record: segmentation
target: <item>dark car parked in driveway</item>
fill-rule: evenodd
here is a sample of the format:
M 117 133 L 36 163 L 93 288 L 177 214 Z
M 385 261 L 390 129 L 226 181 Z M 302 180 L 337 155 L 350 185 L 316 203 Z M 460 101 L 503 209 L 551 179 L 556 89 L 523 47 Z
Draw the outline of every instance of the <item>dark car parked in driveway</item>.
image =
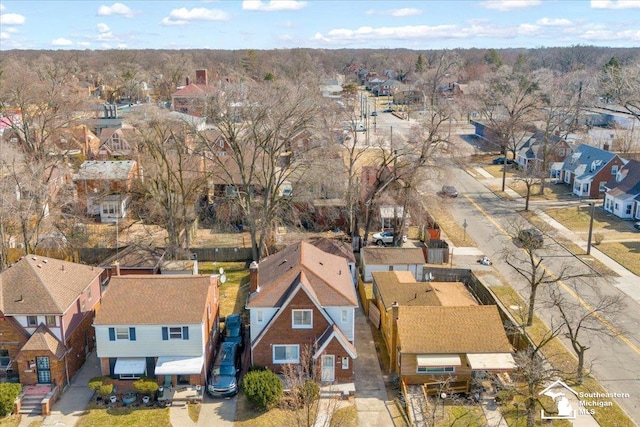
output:
M 233 342 L 237 344 L 241 351 L 244 347 L 244 335 L 245 331 L 243 322 L 240 314 L 233 314 L 226 316 L 225 321 L 224 320 L 225 325 L 222 333 L 222 337 L 224 342 Z
M 515 162 L 515 160 L 503 157 L 499 157 L 492 160 L 492 164 L 496 165 L 505 163 L 505 159 L 507 164 L 514 164 Z
M 232 396 L 238 393 L 238 379 L 241 367 L 241 352 L 236 342 L 223 342 L 220 347 L 217 354 L 208 380 L 207 389 L 207 393 L 213 397 L 225 397 Z

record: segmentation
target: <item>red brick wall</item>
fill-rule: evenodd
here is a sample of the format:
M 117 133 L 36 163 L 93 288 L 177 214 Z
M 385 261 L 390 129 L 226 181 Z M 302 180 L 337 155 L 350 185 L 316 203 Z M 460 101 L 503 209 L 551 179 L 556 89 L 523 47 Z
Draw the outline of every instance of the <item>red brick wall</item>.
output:
M 336 339 L 332 339 L 323 352 L 322 355 L 335 355 L 335 381 L 338 383 L 344 383 L 353 382 L 355 377 L 353 367 L 353 361 L 340 342 Z M 349 360 L 348 369 L 342 369 L 342 358 L 346 356 Z M 318 369 L 321 369 L 320 363 L 322 358 L 318 357 L 317 361 L 318 365 Z

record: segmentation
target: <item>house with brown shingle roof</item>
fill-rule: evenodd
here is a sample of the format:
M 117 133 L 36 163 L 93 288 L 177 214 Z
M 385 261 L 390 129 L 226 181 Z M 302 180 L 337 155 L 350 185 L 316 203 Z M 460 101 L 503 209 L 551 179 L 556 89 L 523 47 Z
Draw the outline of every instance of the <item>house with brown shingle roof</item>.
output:
M 444 377 L 455 377 L 455 384 L 458 390 L 467 392 L 472 371 L 511 370 L 514 366 L 510 345 L 496 306 L 479 305 L 462 282 L 417 282 L 410 271 L 382 272 L 373 272 L 373 300 L 369 306 L 369 319 L 381 330 L 388 353 L 391 370 L 398 373 L 408 384 L 420 384 L 439 381 Z M 469 317 L 460 321 L 459 316 Z
M 360 254 L 363 279 L 366 282 L 372 282 L 372 273 L 375 271 L 410 271 L 416 278 L 422 278 L 425 262 L 424 251 L 420 248 L 408 248 L 367 246 L 361 249 Z
M 640 219 L 640 162 L 636 160 L 629 160 L 604 187 L 606 191 L 604 201 L 604 207 L 605 211 L 612 213 L 622 219 Z
M 290 246 L 250 266 L 250 293 L 246 307 L 250 313 L 251 360 L 253 365 L 266 367 L 278 373 L 282 371 L 283 365 L 304 363 L 301 358 L 307 351 L 311 351 L 313 359 L 321 373 L 322 381 L 328 383 L 350 383 L 354 381 L 353 361 L 357 356 L 354 343 L 355 335 L 355 311 L 358 306 L 357 296 L 346 260 L 342 257 L 325 252 L 305 241 Z
M 94 348 L 94 332 L 92 327 L 93 313 L 100 301 L 101 294 L 99 277 L 103 269 L 35 255 L 27 255 L 0 274 L 0 328 L 0 360 L 6 360 L 11 365 L 0 368 L 18 375 L 22 385 L 47 384 L 65 385 L 81 367 L 87 356 Z
M 103 297 L 102 303 L 93 323 L 96 333 L 97 354 L 103 375 L 121 379 L 134 379 L 144 375 L 156 379 L 162 385 L 205 385 L 219 330 L 219 285 L 218 276 L 198 275 L 128 275 L 124 276 L 112 276 Z
M 325 252 L 340 256 L 346 260 L 350 270 L 354 284 L 358 283 L 357 282 L 356 260 L 352 246 L 345 242 L 337 239 L 319 238 L 309 242 Z

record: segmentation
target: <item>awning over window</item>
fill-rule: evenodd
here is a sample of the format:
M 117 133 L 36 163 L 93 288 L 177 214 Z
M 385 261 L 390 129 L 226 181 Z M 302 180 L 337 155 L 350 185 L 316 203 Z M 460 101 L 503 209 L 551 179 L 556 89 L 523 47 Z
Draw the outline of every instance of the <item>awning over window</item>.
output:
M 461 362 L 460 357 L 456 354 L 429 354 L 427 355 L 417 355 L 417 365 L 420 367 L 449 366 L 460 366 Z
M 509 353 L 477 353 L 473 354 L 467 354 L 467 358 L 472 369 L 473 370 L 510 370 L 515 369 L 515 362 L 512 355 Z
M 204 360 L 204 356 L 172 356 L 170 357 L 163 356 L 158 357 L 155 369 L 155 375 L 183 375 L 200 374 L 202 371 Z
M 146 365 L 146 358 L 124 358 L 120 357 L 122 358 L 117 358 L 116 363 L 114 367 L 114 374 L 119 375 L 134 375 L 139 374 L 141 375 L 145 373 Z

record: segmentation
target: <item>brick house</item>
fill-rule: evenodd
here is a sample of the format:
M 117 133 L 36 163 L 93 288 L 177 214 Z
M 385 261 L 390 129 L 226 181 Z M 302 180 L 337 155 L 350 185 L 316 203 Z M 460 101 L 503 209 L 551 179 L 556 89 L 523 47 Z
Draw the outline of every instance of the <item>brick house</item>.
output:
M 579 197 L 596 198 L 603 197 L 606 190 L 606 185 L 611 179 L 615 177 L 618 171 L 625 163 L 617 154 L 585 144 L 581 144 L 576 149 L 564 162 L 560 170 L 560 181 L 572 187 L 572 193 Z
M 49 384 L 66 385 L 83 364 L 87 355 L 94 349 L 94 331 L 92 325 L 94 312 L 100 301 L 101 293 L 99 277 L 103 269 L 39 256 L 27 255 L 0 274 L 0 289 L 2 297 L 0 304 L 0 356 L 5 372 L 9 370 L 17 374 L 22 385 Z
M 97 353 L 103 375 L 121 379 L 134 379 L 144 375 L 155 379 L 162 385 L 205 385 L 219 332 L 219 285 L 218 276 L 198 275 L 129 275 L 125 276 L 112 276 L 94 323 L 96 338 Z
M 250 267 L 250 293 L 246 307 L 250 311 L 251 359 L 253 365 L 266 367 L 279 374 L 285 364 L 300 364 L 305 352 L 309 352 L 320 373 L 321 380 L 326 383 L 350 383 L 354 381 L 353 361 L 357 356 L 354 344 L 355 334 L 355 311 L 359 305 L 347 263 L 344 258 L 327 253 L 306 242 L 300 242 L 262 260 L 259 265 L 254 262 Z
M 208 98 L 219 92 L 217 88 L 208 84 L 207 69 L 198 69 L 196 73 L 195 83 L 190 80 L 188 76 L 186 79 L 186 85 L 180 88 L 172 94 L 172 109 L 175 111 L 198 117 L 206 116 L 206 112 L 208 103 Z

